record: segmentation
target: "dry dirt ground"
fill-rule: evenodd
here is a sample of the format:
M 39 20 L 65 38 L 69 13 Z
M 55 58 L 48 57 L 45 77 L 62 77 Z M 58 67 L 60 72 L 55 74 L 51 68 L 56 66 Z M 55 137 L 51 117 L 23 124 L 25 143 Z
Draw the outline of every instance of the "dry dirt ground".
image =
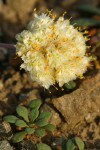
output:
M 29 101 L 36 98 L 40 98 L 42 99 L 44 104 L 43 105 L 41 109 L 46 110 L 48 110 L 52 112 L 52 117 L 50 121 L 50 123 L 54 124 L 57 128 L 57 129 L 54 134 L 55 135 L 48 135 L 48 141 L 46 136 L 43 140 L 51 145 L 53 149 L 59 149 L 61 142 L 59 138 L 63 136 L 67 138 L 71 138 L 75 136 L 81 137 L 84 142 L 85 142 L 86 148 L 87 149 L 99 150 L 100 148 L 100 70 L 94 65 L 95 67 L 89 70 L 87 74 L 85 75 L 85 79 L 80 81 L 76 81 L 77 85 L 75 89 L 69 91 L 65 89 L 63 92 L 59 89 L 59 91 L 55 91 L 57 90 L 53 88 L 51 88 L 51 93 L 50 95 L 48 90 L 44 92 L 44 89 L 40 87 L 37 83 L 33 83 L 27 73 L 24 72 L 24 70 L 19 70 L 21 62 L 20 58 L 16 58 L 15 51 L 14 49 L 10 50 L 4 48 L 0 48 L 0 116 L 1 118 L 6 115 L 9 114 L 13 114 L 15 113 L 15 109 L 18 104 L 22 104 L 26 106 L 28 105 Z M 54 141 L 56 142 L 56 146 L 54 148 L 52 145 L 53 140 Z M 6 139 L 4 138 L 2 133 L 0 139 Z
M 12 132 L 15 132 L 8 124 L 5 128 L 8 126 L 9 129 L 5 129 L 3 129 L 3 123 L 2 119 L 4 115 L 11 114 L 15 114 L 15 109 L 18 104 L 27 106 L 30 101 L 36 98 L 42 98 L 43 102 L 42 110 L 48 110 L 52 112 L 52 118 L 50 119 L 50 123 L 54 124 L 57 129 L 54 134 L 50 134 L 43 138 L 42 140 L 47 143 L 51 146 L 53 150 L 61 150 L 61 137 L 66 137 L 66 140 L 76 136 L 80 137 L 85 143 L 85 150 L 100 150 L 100 29 L 97 27 L 90 27 L 89 30 L 89 35 L 92 35 L 88 44 L 92 46 L 90 50 L 91 54 L 96 56 L 97 58 L 88 70 L 85 75 L 85 79 L 80 80 L 76 80 L 76 88 L 72 90 L 67 90 L 61 91 L 60 87 L 58 91 L 54 88 L 50 88 L 51 94 L 47 91 L 44 92 L 44 89 L 37 84 L 32 82 L 28 74 L 23 71 L 25 70 L 19 70 L 21 62 L 20 58 L 16 58 L 15 52 L 15 48 L 9 46 L 5 48 L 0 45 L 0 141 L 5 140 L 9 141 L 3 141 L 1 150 L 6 150 L 3 146 L 8 144 L 7 150 L 33 150 L 34 148 L 34 142 L 30 141 L 23 141 L 21 144 L 13 145 L 10 140 L 12 136 Z M 33 10 L 36 6 L 39 12 L 42 12 L 46 10 L 46 8 L 52 9 L 53 8 L 58 17 L 61 14 L 65 11 L 69 11 L 67 17 L 72 16 L 75 18 L 79 17 L 83 17 L 80 12 L 78 12 L 73 8 L 78 4 L 76 3 L 81 3 L 85 2 L 92 5 L 96 6 L 100 5 L 98 0 L 81 0 L 66 0 L 62 1 L 58 0 L 50 1 L 40 0 L 42 1 L 34 0 L 27 1 L 25 0 L 15 0 L 14 4 L 12 0 L 4 0 L 4 3 L 0 4 L 0 27 L 3 35 L 0 34 L 0 42 L 9 43 L 15 43 L 15 35 L 23 29 L 32 17 Z M 94 15 L 95 18 L 100 18 Z M 8 134 L 8 130 L 11 132 Z M 28 147 L 30 144 L 30 149 Z M 52 143 L 56 143 L 55 145 Z

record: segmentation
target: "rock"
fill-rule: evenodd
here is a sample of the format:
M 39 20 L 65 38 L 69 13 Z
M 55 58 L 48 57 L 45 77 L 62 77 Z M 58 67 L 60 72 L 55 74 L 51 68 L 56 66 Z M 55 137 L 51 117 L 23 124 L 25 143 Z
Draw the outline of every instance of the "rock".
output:
M 29 101 L 33 100 L 34 99 L 40 98 L 40 94 L 38 89 L 34 89 L 32 90 L 27 94 L 28 100 Z
M 50 118 L 49 123 L 53 124 L 53 125 L 57 126 L 61 123 L 61 119 L 59 115 L 53 108 L 46 104 L 44 104 L 42 108 L 42 111 L 50 111 L 52 113 L 52 117 Z
M 13 150 L 13 146 L 12 148 L 7 140 L 2 140 L 4 141 L 0 141 L 0 150 Z
M 20 101 L 25 101 L 27 98 L 27 94 L 25 93 L 20 93 L 19 98 Z
M 88 113 L 88 114 L 85 118 L 85 119 L 87 123 L 91 123 L 95 118 L 97 115 L 97 113 L 95 112 L 91 112 L 93 113 Z
M 62 142 L 62 138 L 56 137 L 55 137 L 51 139 L 51 144 L 53 149 L 54 149 L 61 150 L 57 148 L 61 148 Z
M 91 139 L 91 142 L 95 143 L 93 141 L 97 140 L 98 138 L 100 141 L 100 129 L 99 125 L 98 125 L 94 122 L 91 123 L 87 125 L 89 126 L 85 126 L 81 131 L 81 135 L 83 140 L 87 142 L 88 142 L 88 139 Z M 95 144 L 95 146 L 96 146 L 96 145 Z
M 92 101 L 91 100 L 92 105 L 91 112 L 95 111 L 96 112 L 99 114 L 100 114 L 100 70 L 95 76 L 91 77 L 90 77 L 84 81 L 83 82 L 80 87 L 87 91 L 87 92 L 90 96 Z
M 21 100 L 21 105 L 23 105 L 28 106 L 31 100 L 38 99 L 42 98 L 40 97 L 40 93 L 39 89 L 34 89 L 29 92 L 27 93 L 21 93 L 19 97 L 20 102 Z
M 23 87 L 23 86 L 20 80 L 22 80 L 20 78 L 20 74 L 21 73 L 17 72 L 14 74 L 9 78 L 5 81 L 5 87 L 8 88 L 8 86 L 11 93 L 15 93 L 18 94 L 21 90 Z
M 2 100 L 5 99 L 8 93 L 9 92 L 5 89 L 3 89 L 1 93 L 0 91 L 0 101 L 4 101 Z
M 11 139 L 13 135 L 12 130 L 10 124 L 4 121 L 0 120 L 0 140 L 4 140 L 5 139 L 10 140 Z
M 33 142 L 30 140 L 25 140 L 27 141 L 22 141 L 19 145 L 19 150 L 35 150 L 35 146 Z
M 62 116 L 67 123 L 66 125 L 68 124 L 69 127 L 72 128 L 77 124 L 83 120 L 84 120 L 84 117 L 87 116 L 88 112 L 89 113 L 91 106 L 91 99 L 88 94 L 87 94 L 85 90 L 81 89 L 78 89 L 76 90 L 70 94 L 65 95 L 61 97 L 52 99 L 52 102 L 54 106 Z
M 18 105 L 18 102 L 15 95 L 16 94 L 8 93 L 7 97 L 1 99 L 0 97 L 0 117 L 3 117 L 1 116 L 6 115 L 14 113 L 17 105 Z M 5 91 L 1 93 L 0 96 L 3 96 L 4 92 L 6 93 L 6 91 Z M 5 94 L 5 96 L 6 96 L 6 95 Z

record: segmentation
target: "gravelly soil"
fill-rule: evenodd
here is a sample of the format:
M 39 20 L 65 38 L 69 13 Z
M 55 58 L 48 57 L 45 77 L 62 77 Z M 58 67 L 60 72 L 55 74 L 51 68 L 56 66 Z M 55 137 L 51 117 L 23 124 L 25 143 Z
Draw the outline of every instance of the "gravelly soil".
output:
M 57 131 L 53 134 L 55 135 L 48 135 L 48 137 L 50 145 L 52 145 L 52 140 L 56 142 L 56 147 L 52 148 L 54 149 L 59 149 L 60 141 L 60 137 L 65 136 L 69 138 L 76 136 L 80 137 L 84 140 L 86 145 L 86 149 L 92 150 L 99 150 L 100 148 L 100 83 L 100 72 L 99 70 L 95 71 L 91 70 L 91 73 L 88 74 L 86 78 L 75 90 L 71 91 L 70 92 L 65 90 L 62 94 L 63 95 L 58 96 L 55 91 L 51 93 L 51 96 L 47 90 L 45 95 L 42 88 L 36 83 L 33 83 L 29 77 L 27 73 L 26 74 L 23 70 L 19 70 L 19 68 L 21 61 L 19 58 L 15 59 L 15 51 L 13 50 L 10 51 L 6 49 L 2 51 L 2 47 L 0 50 L 1 54 L 2 52 L 0 63 L 1 61 L 0 70 L 0 117 L 2 117 L 7 114 L 11 114 L 15 113 L 15 109 L 18 104 L 28 105 L 29 101 L 35 98 L 42 98 L 44 102 L 42 109 L 46 110 L 46 109 L 51 111 L 53 115 L 53 116 L 50 121 L 52 123 L 56 125 L 57 127 Z M 85 96 L 86 98 L 86 102 L 83 106 L 78 103 L 79 98 L 81 103 L 85 99 L 83 96 Z M 47 138 L 47 137 L 43 139 L 43 140 L 48 143 Z M 59 104 L 62 109 L 59 110 Z M 80 111 L 80 113 L 78 113 L 78 112 L 78 106 Z M 71 111 L 65 110 L 67 109 L 71 109 Z M 78 95 L 79 90 L 81 94 L 79 94 Z M 73 108 L 68 108 L 71 106 Z M 63 103 L 63 99 L 64 97 L 64 101 Z M 88 101 L 88 106 L 87 104 Z M 76 112 L 75 110 L 76 107 Z
M 37 84 L 32 82 L 28 74 L 23 71 L 25 70 L 20 70 L 21 59 L 16 57 L 15 53 L 15 49 L 11 48 L 6 48 L 0 47 L 0 150 L 30 150 L 34 150 L 34 142 L 38 140 L 33 138 L 32 136 L 32 140 L 28 140 L 24 141 L 19 144 L 12 144 L 10 140 L 15 130 L 12 127 L 12 133 L 10 126 L 6 124 L 4 127 L 5 122 L 2 121 L 3 116 L 10 114 L 15 114 L 15 110 L 17 105 L 19 104 L 23 105 L 28 106 L 30 101 L 36 98 L 40 98 L 44 101 L 41 110 L 47 110 L 51 111 L 52 115 L 50 122 L 55 125 L 57 129 L 53 135 L 49 134 L 41 140 L 48 144 L 52 147 L 52 150 L 61 150 L 61 137 L 63 136 L 68 139 L 72 138 L 76 136 L 80 137 L 85 143 L 85 150 L 100 150 L 100 41 L 100 29 L 95 27 L 89 28 L 89 35 L 92 36 L 88 44 L 92 46 L 91 47 L 90 52 L 94 55 L 96 55 L 97 59 L 91 66 L 91 67 L 85 75 L 86 78 L 83 80 L 76 80 L 77 85 L 75 89 L 71 90 L 67 90 L 61 91 L 61 88 L 57 91 L 52 87 L 50 88 L 51 94 L 47 91 L 44 92 L 44 89 Z M 85 3 L 90 4 L 94 6 L 99 6 L 99 0 L 66 0 L 62 1 L 58 0 L 51 1 L 47 0 L 48 1 L 42 0 L 41 1 L 35 0 L 36 1 L 30 0 L 31 1 L 16 0 L 14 4 L 12 1 L 14 0 L 4 0 L 5 3 L 1 6 L 0 4 L 0 26 L 3 33 L 2 37 L 0 34 L 0 42 L 10 43 L 14 42 L 16 33 L 20 32 L 24 28 L 28 22 L 32 18 L 33 8 L 36 7 L 40 12 L 44 12 L 47 8 L 52 9 L 53 7 L 54 12 L 57 16 L 62 15 L 64 11 L 68 10 L 67 19 L 71 16 L 75 18 L 84 18 L 85 14 L 83 16 L 83 13 L 76 11 L 75 7 L 79 4 Z M 100 19 L 98 16 L 94 16 L 87 14 L 88 17 L 92 18 Z

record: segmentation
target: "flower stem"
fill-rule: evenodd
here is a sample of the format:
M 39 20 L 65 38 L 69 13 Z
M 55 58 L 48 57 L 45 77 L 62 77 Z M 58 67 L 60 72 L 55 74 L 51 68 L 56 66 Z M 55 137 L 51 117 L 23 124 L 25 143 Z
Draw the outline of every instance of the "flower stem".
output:
M 1 47 L 9 49 L 16 49 L 14 44 L 10 44 L 0 43 L 0 47 Z

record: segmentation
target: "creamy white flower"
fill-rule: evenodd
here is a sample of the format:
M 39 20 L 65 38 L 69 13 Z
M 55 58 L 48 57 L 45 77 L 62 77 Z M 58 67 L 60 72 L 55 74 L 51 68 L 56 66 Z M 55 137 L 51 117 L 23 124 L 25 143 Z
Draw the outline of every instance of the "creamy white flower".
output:
M 30 76 L 31 76 L 32 80 L 37 82 L 47 89 L 52 85 L 56 83 L 57 82 L 61 88 L 65 83 L 67 83 L 70 81 L 74 80 L 78 77 L 80 78 L 86 71 L 90 61 L 91 61 L 91 58 L 86 56 L 86 48 L 85 39 L 82 33 L 81 33 L 71 25 L 69 20 L 64 20 L 63 16 L 61 17 L 56 21 L 51 17 L 49 15 L 42 13 L 44 14 L 39 15 L 35 14 L 34 20 L 31 21 L 28 25 L 27 30 L 25 30 L 16 36 L 17 41 L 16 47 L 18 56 L 22 57 L 23 62 L 21 66 L 21 68 L 22 68 L 29 72 Z
M 31 21 L 30 22 L 27 27 L 27 29 L 29 29 L 33 34 L 33 32 L 37 32 L 37 30 L 41 30 L 40 31 L 42 30 L 40 29 L 45 30 L 45 28 L 47 28 L 46 30 L 48 30 L 48 28 L 53 22 L 53 19 L 52 19 L 48 16 L 46 14 L 42 13 L 39 17 L 36 13 L 34 16 L 35 16 L 35 19 Z

